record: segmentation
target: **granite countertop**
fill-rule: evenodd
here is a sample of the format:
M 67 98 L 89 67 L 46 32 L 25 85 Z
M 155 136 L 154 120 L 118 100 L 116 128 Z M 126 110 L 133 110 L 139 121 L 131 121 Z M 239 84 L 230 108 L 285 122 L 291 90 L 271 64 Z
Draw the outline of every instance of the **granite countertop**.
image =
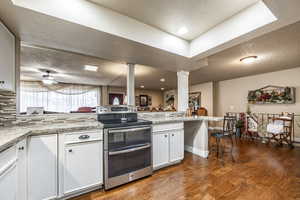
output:
M 143 117 L 141 118 L 147 120 L 152 121 L 153 124 L 168 123 L 173 122 L 177 122 L 194 121 L 222 121 L 223 119 L 223 117 L 219 117 L 205 116 L 195 116 L 185 117 L 187 116 L 178 117 L 174 116 L 176 117 L 156 117 L 146 116 L 148 117 Z
M 103 124 L 99 122 L 95 121 L 89 122 L 83 122 L 61 123 L 57 123 L 46 125 L 48 124 L 25 126 L 1 127 L 0 128 L 0 152 L 10 146 L 21 140 L 27 136 L 35 135 L 48 134 L 54 134 L 66 132 L 78 131 L 90 129 L 99 129 L 103 128 Z M 148 115 L 141 118 L 147 120 L 152 121 L 153 124 L 168 123 L 174 122 L 197 121 L 222 121 L 224 117 L 218 117 L 196 116 L 187 117 L 183 116 L 158 116 L 160 117 Z
M 100 122 L 94 121 L 95 122 L 90 122 L 62 123 L 58 123 L 46 125 L 45 124 L 41 125 L 25 126 L 1 127 L 0 128 L 0 152 L 10 146 L 21 140 L 27 136 L 33 135 L 50 134 L 55 134 L 59 133 L 77 131 L 91 129 L 96 129 L 103 128 L 103 126 Z

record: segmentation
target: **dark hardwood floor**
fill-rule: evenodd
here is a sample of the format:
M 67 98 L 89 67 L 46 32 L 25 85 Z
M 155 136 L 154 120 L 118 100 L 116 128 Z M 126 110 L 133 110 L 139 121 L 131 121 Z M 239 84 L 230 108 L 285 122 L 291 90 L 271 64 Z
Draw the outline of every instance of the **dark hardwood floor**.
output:
M 72 199 L 75 200 L 127 200 L 131 199 L 144 200 L 211 200 L 215 199 L 230 200 L 281 200 L 300 199 L 300 148 L 289 149 L 288 147 L 279 148 L 249 141 L 244 141 L 236 146 L 234 152 L 236 162 L 232 164 L 230 156 L 225 154 L 224 161 L 224 165 L 212 155 L 209 159 L 204 159 L 186 152 L 184 161 L 180 164 L 155 172 L 153 176 L 120 187 L 107 192 L 101 191 L 97 191 Z

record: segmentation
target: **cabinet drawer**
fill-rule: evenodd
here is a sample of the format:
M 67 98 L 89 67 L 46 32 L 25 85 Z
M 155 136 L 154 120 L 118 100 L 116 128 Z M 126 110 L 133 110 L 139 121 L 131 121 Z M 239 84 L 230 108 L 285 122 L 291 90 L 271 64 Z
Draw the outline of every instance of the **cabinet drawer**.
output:
M 166 123 L 154 125 L 152 127 L 152 131 L 155 132 L 159 132 L 171 130 L 183 129 L 184 127 L 183 122 L 178 122 L 180 123 Z
M 100 130 L 84 131 L 78 132 L 66 133 L 65 136 L 65 140 L 64 138 L 65 143 L 76 143 L 92 141 L 99 140 L 103 140 L 103 131 L 102 129 Z
M 16 147 L 15 145 L 11 147 L 10 147 L 7 149 L 1 152 L 0 153 L 0 169 L 6 165 L 8 163 L 15 159 L 16 159 Z

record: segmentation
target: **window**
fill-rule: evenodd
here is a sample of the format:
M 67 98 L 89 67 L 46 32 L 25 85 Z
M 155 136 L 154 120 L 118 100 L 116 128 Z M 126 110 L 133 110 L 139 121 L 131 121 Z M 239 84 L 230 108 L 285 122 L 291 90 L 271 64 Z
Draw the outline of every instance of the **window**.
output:
M 49 86 L 46 86 L 39 82 L 21 82 L 20 97 L 20 112 L 22 113 L 27 111 L 27 107 L 43 107 L 45 111 L 54 112 L 63 112 L 67 113 L 73 111 L 77 111 L 81 107 L 94 107 L 100 104 L 100 87 L 94 86 L 83 85 L 67 84 L 57 84 Z

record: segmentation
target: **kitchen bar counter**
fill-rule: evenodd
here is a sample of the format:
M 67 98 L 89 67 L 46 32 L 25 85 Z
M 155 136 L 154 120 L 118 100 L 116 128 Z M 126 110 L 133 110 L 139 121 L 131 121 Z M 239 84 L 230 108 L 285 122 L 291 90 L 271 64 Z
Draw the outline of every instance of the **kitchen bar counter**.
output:
M 154 116 L 152 117 L 148 115 L 149 116 L 141 117 L 142 119 L 152 121 L 153 124 L 169 123 L 176 122 L 180 122 L 197 121 L 222 121 L 223 119 L 223 117 L 219 117 L 203 116 L 196 116 L 184 117 L 186 116 L 180 117 L 156 117 Z
M 207 158 L 209 153 L 208 144 L 209 137 L 208 130 L 208 122 L 215 122 L 222 121 L 223 117 L 200 116 L 195 116 L 187 117 L 183 115 L 185 114 L 179 113 L 170 114 L 165 115 L 158 113 L 146 113 L 140 116 L 140 118 L 147 120 L 153 121 L 153 126 L 158 126 L 165 123 L 180 123 L 184 122 L 184 146 L 185 150 L 192 153 L 202 157 Z
M 54 134 L 66 132 L 78 131 L 91 129 L 100 129 L 103 127 L 101 123 L 94 121 L 95 122 L 90 122 L 62 123 L 58 123 L 46 125 L 45 124 L 41 125 L 25 126 L 1 127 L 0 128 L 0 152 L 12 145 L 21 140 L 27 136 L 33 135 L 48 134 Z
M 96 129 L 103 128 L 103 126 L 100 122 L 94 121 L 88 121 L 90 122 L 85 122 L 59 123 L 49 124 L 22 126 L 4 127 L 0 127 L 0 152 L 10 146 L 26 137 L 26 136 L 44 134 L 55 134 L 63 132 L 82 131 L 80 130 Z M 207 121 L 220 121 L 224 119 L 221 117 L 194 116 L 189 117 L 181 116 L 176 116 L 158 115 L 154 113 L 150 113 L 139 117 L 146 120 L 152 121 L 154 125 L 156 124 L 169 123 L 182 122 L 186 122 L 199 121 L 204 122 L 205 126 L 204 129 L 207 129 Z M 207 132 L 206 130 L 202 130 L 202 132 Z

